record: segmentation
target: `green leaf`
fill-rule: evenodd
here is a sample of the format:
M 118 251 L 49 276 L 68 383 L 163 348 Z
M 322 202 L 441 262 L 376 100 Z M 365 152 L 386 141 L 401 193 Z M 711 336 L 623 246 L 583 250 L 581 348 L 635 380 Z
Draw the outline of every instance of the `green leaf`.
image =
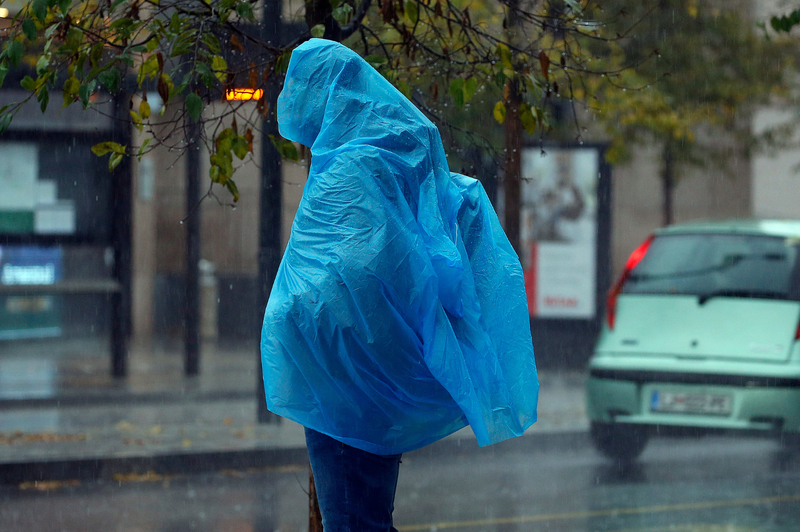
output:
M 30 18 L 25 18 L 22 23 L 22 28 L 23 32 L 28 40 L 32 42 L 36 41 L 37 35 L 37 30 L 35 22 Z
M 72 2 L 72 0 L 58 0 L 58 6 L 62 14 L 62 15 L 66 15 L 68 12 Z
M 45 73 L 49 70 L 50 60 L 50 54 L 46 54 L 40 56 L 37 61 L 36 66 L 36 71 L 40 76 Z
M 200 96 L 193 92 L 191 92 L 186 96 L 185 101 L 185 105 L 188 113 L 192 120 L 197 121 L 200 117 L 202 113 L 203 107 L 203 102 Z
M 31 76 L 26 76 L 21 80 L 20 84 L 23 89 L 27 91 L 34 91 L 36 88 L 36 82 Z
M 142 131 L 143 127 L 142 119 L 140 115 L 135 110 L 130 110 L 129 113 L 133 124 L 136 129 L 140 132 Z
M 220 181 L 220 167 L 216 165 L 211 165 L 209 171 L 209 176 L 212 182 L 217 183 L 221 182 Z
M 310 30 L 311 36 L 317 38 L 321 38 L 324 36 L 325 30 L 325 26 L 322 24 L 317 24 Z
M 512 56 L 511 52 L 508 46 L 502 43 L 499 43 L 496 48 L 496 52 L 500 59 L 502 64 L 508 68 L 513 69 L 513 65 Z
M 148 119 L 151 114 L 151 107 L 147 100 L 143 99 L 139 105 L 139 115 L 144 119 Z
M 332 8 L 333 9 L 337 8 L 341 3 L 342 0 L 329 0 L 329 2 Z
M 0 64 L 0 86 L 1 88 L 3 84 L 6 76 L 8 74 L 9 70 L 8 64 L 6 60 L 3 60 Z
M 412 24 L 417 24 L 419 17 L 418 8 L 414 0 L 405 2 L 405 15 Z
M 217 78 L 221 83 L 225 83 L 227 80 L 227 63 L 225 59 L 218 55 L 216 55 L 211 58 L 211 68 Z
M 153 138 L 149 137 L 144 140 L 142 144 L 138 150 L 138 159 L 140 162 L 143 155 L 144 155 L 146 150 L 152 139 Z
M 242 18 L 246 20 L 251 22 L 255 22 L 255 19 L 253 11 L 252 4 L 246 0 L 237 4 L 235 9 L 238 15 Z
M 278 73 L 284 73 L 287 71 L 289 62 L 291 57 L 291 51 L 287 51 L 282 54 L 276 61 L 275 72 Z
M 79 87 L 78 94 L 79 98 L 83 105 L 84 109 L 88 107 L 90 103 L 90 97 L 94 92 L 97 84 L 96 80 L 91 80 L 90 82 L 84 83 Z
M 68 52 L 76 52 L 80 47 L 83 43 L 84 39 L 84 33 L 81 29 L 77 28 L 71 28 L 68 32 L 64 45 L 59 49 Z
M 80 81 L 76 77 L 72 76 L 67 79 L 64 83 L 62 90 L 63 97 L 64 101 L 64 107 L 66 107 L 72 103 L 74 99 L 77 94 L 80 87 Z
M 234 203 L 238 202 L 239 198 L 239 193 L 238 188 L 233 180 L 230 179 L 226 181 L 225 185 L 228 190 L 232 194 Z
M 121 79 L 121 73 L 116 67 L 112 67 L 98 74 L 97 78 L 99 82 L 109 90 L 112 94 L 117 92 Z
M 235 134 L 232 128 L 226 128 L 218 134 L 215 140 L 215 147 L 218 154 L 227 153 L 227 156 L 230 157 L 229 153 L 232 147 L 232 136 Z
M 224 183 L 227 178 L 231 176 L 233 172 L 232 159 L 230 151 L 225 152 L 219 152 L 215 153 L 210 156 L 210 162 L 218 167 L 219 167 L 219 182 Z
M 299 154 L 295 145 L 290 141 L 274 135 L 268 135 L 271 141 L 278 151 L 282 158 L 283 158 L 295 161 L 299 160 Z
M 476 92 L 478 83 L 477 78 L 473 77 L 467 79 L 464 85 L 464 101 L 469 102 L 474 96 Z
M 24 49 L 22 42 L 18 40 L 12 40 L 7 43 L 5 52 L 13 67 L 16 68 L 18 67 L 23 55 Z
M 583 7 L 578 0 L 565 0 L 565 2 L 570 8 L 573 14 L 580 15 L 583 11 Z
M 47 11 L 47 0 L 33 0 L 31 4 L 31 8 L 34 15 L 43 25 L 46 19 Z
M 112 153 L 125 154 L 125 147 L 115 142 L 110 141 L 106 141 L 97 144 L 91 147 L 91 151 L 98 157 L 114 152 Z
M 506 109 L 505 105 L 502 101 L 498 101 L 495 105 L 493 111 L 493 115 L 495 119 L 499 124 L 503 124 L 506 117 Z
M 214 83 L 215 77 L 208 64 L 204 62 L 196 62 L 195 69 L 199 76 L 202 83 L 209 89 L 213 87 Z
M 89 57 L 92 67 L 97 67 L 98 64 L 102 56 L 103 51 L 104 47 L 103 42 L 98 42 L 91 46 Z
M 7 113 L 0 115 L 0 133 L 5 133 L 8 129 L 12 120 L 13 116 L 11 113 Z
M 523 126 L 528 134 L 533 134 L 535 130 L 537 125 L 537 121 L 536 117 L 538 113 L 537 113 L 536 109 L 532 109 L 528 104 L 522 103 L 520 106 L 520 120 Z
M 46 84 L 42 84 L 36 99 L 40 102 L 40 109 L 43 114 L 45 112 L 49 103 L 49 90 Z
M 158 60 L 156 55 L 150 55 L 139 67 L 137 75 L 137 83 L 140 87 L 146 78 L 152 79 L 156 78 L 159 70 Z M 204 63 L 199 63 L 198 65 L 202 64 L 210 73 L 209 67 Z
M 201 38 L 203 42 L 211 53 L 217 55 L 221 54 L 221 45 L 218 38 L 214 35 L 210 33 L 204 33 Z
M 114 170 L 122 161 L 124 157 L 124 153 L 114 153 L 109 157 L 108 167 L 110 172 Z
M 449 92 L 455 103 L 458 109 L 464 106 L 464 78 L 456 78 L 450 83 Z
M 353 9 L 349 4 L 344 3 L 332 11 L 332 15 L 334 19 L 338 22 L 341 27 L 347 25 L 352 17 Z
M 233 140 L 232 146 L 232 150 L 236 157 L 242 160 L 246 157 L 249 151 L 248 143 L 246 139 L 242 136 L 236 136 Z

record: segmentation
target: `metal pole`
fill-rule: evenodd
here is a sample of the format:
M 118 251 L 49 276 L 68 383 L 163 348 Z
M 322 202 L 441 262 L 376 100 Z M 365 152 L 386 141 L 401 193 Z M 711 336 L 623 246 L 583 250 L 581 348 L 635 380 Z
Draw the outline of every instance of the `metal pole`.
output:
M 187 129 L 188 141 L 186 165 L 186 263 L 185 286 L 185 306 L 184 310 L 185 326 L 185 375 L 192 376 L 199 374 L 200 352 L 199 308 L 200 304 L 199 280 L 200 242 L 200 210 L 198 204 L 200 185 L 199 125 L 195 121 L 191 121 Z
M 131 319 L 132 240 L 131 230 L 132 218 L 132 164 L 130 158 L 125 158 L 114 172 L 112 188 L 112 208 L 113 216 L 112 244 L 114 256 L 113 275 L 120 289 L 111 295 L 111 369 L 113 378 L 123 378 L 127 376 L 128 343 Z M 124 145 L 130 144 L 131 133 L 127 110 L 130 93 L 123 91 L 116 97 L 116 113 L 118 117 L 114 140 Z
M 279 153 L 270 140 L 268 135 L 278 135 L 277 124 L 273 114 L 264 121 L 262 132 L 261 145 L 262 160 L 261 165 L 259 244 L 258 259 L 257 300 L 256 316 L 263 316 L 271 289 L 280 263 L 282 249 L 281 242 L 282 197 L 281 160 Z M 277 46 L 281 33 L 281 2 L 267 0 L 264 4 L 262 28 L 262 39 Z M 277 422 L 281 419 L 267 410 L 261 366 L 260 341 L 261 327 L 257 327 L 257 355 L 258 359 L 257 396 L 257 418 L 259 423 Z M 277 76 L 271 75 L 266 90 L 270 111 L 274 113 L 276 107 L 279 87 L 276 81 Z

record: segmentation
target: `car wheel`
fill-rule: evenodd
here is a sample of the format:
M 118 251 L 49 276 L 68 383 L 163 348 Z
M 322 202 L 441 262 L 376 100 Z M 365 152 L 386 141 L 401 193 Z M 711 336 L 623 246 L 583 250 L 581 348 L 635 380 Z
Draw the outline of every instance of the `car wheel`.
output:
M 646 427 L 621 424 L 592 422 L 590 429 L 591 438 L 595 448 L 606 457 L 625 462 L 633 461 L 640 456 L 647 444 L 649 437 L 649 433 Z

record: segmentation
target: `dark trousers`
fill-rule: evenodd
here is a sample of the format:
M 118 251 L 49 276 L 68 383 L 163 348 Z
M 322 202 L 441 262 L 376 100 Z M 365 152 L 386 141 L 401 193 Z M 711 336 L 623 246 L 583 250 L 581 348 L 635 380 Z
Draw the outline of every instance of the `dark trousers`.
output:
M 377 455 L 352 447 L 306 427 L 305 434 L 323 524 L 324 532 L 387 532 L 394 531 L 392 515 L 401 455 Z

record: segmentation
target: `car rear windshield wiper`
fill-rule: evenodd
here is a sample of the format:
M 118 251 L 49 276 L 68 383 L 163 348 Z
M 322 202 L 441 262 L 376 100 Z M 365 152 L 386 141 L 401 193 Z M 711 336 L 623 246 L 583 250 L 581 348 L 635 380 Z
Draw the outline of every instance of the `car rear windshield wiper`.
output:
M 698 276 L 713 273 L 723 272 L 736 266 L 745 260 L 783 261 L 787 260 L 786 254 L 770 253 L 763 254 L 735 254 L 727 255 L 721 263 L 703 268 L 657 274 L 633 271 L 628 276 L 628 281 L 637 282 L 654 281 Z M 757 296 L 730 296 L 733 297 L 759 297 Z
M 769 299 L 788 300 L 788 295 L 783 292 L 764 290 L 729 289 L 725 289 L 702 294 L 698 296 L 698 304 L 702 306 L 709 300 L 713 298 L 720 297 L 747 298 Z

